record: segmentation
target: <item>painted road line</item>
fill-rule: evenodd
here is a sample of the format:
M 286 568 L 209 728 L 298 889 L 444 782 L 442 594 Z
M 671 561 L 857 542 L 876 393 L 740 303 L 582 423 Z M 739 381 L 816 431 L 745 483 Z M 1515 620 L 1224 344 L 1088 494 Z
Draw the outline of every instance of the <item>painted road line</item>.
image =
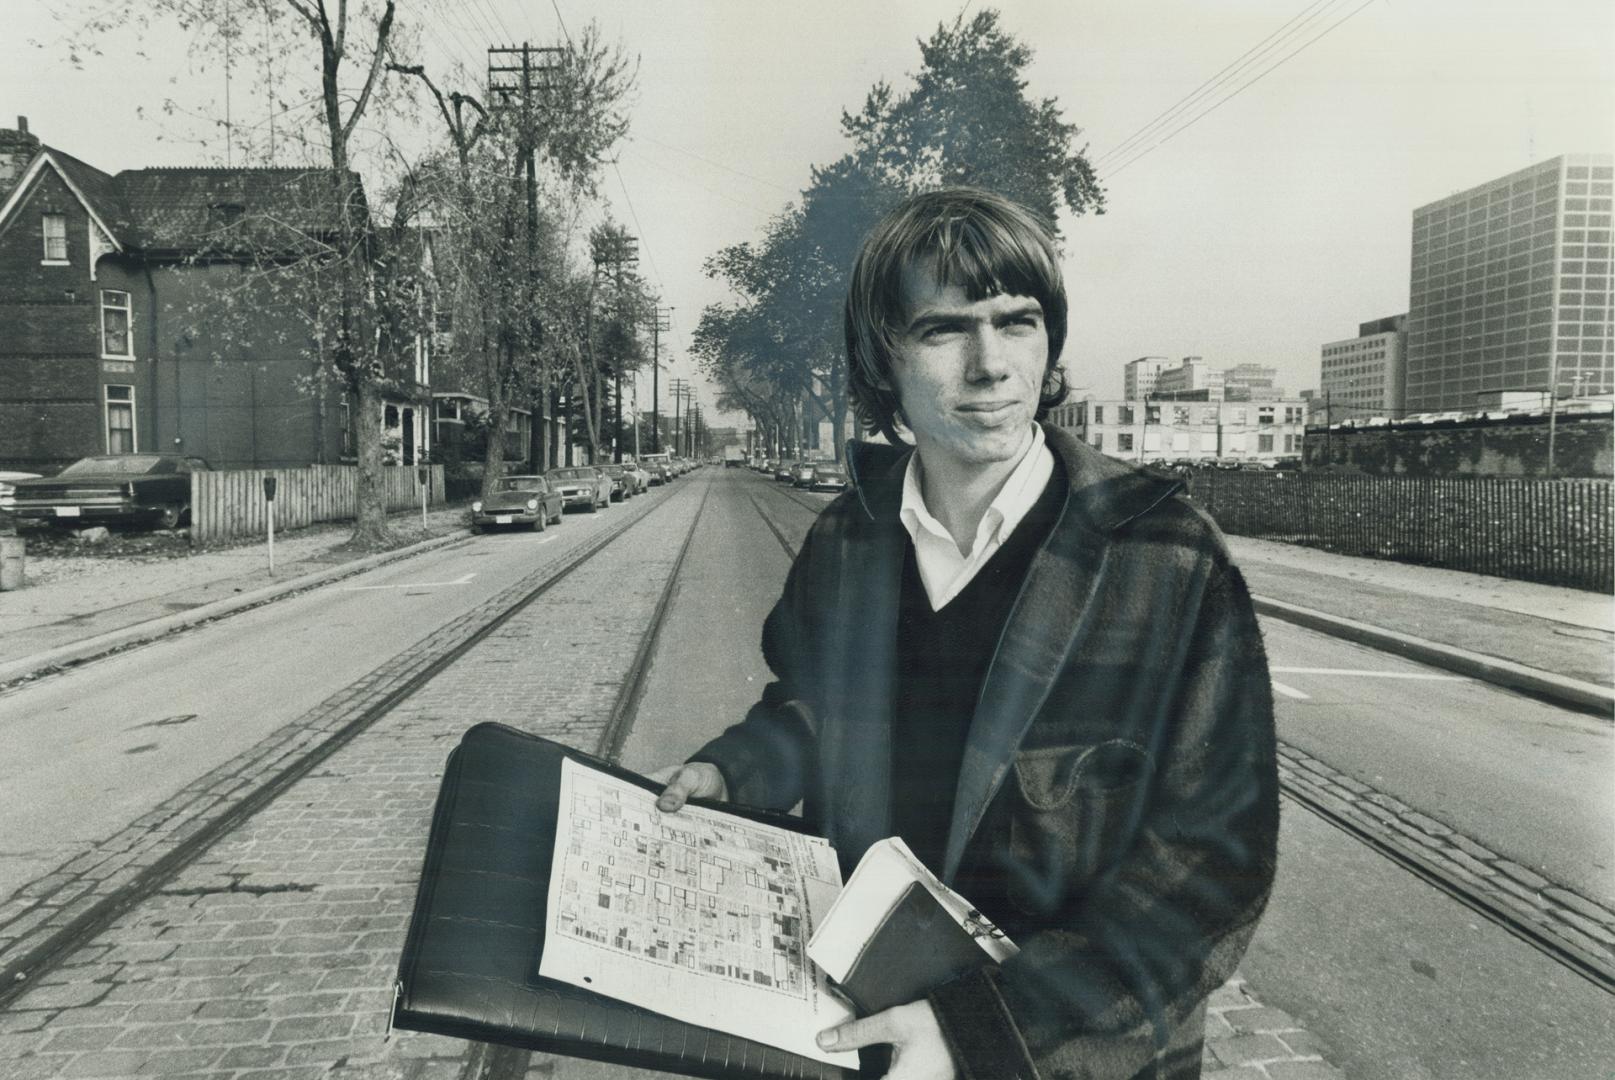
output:
M 355 591 L 397 589 L 424 588 L 452 586 L 460 586 L 469 584 L 476 574 L 468 573 L 455 581 L 358 586 L 349 586 L 343 587 L 343 591 Z
M 1271 666 L 1270 671 L 1275 673 L 1325 675 L 1437 681 L 1469 681 L 1465 676 L 1420 672 L 1399 672 L 1347 669 Z
M 1271 681 L 1272 688 L 1277 692 L 1293 699 L 1300 700 L 1310 700 L 1310 695 L 1287 685 L 1276 681 Z

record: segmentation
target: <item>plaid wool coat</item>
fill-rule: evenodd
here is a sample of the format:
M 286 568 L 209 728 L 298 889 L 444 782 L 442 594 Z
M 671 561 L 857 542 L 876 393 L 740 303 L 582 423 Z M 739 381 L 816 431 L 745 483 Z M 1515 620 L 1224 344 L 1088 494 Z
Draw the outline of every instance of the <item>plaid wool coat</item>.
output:
M 1002 873 L 1007 906 L 998 918 L 1022 952 L 1000 968 L 982 968 L 938 989 L 930 996 L 963 1078 L 1195 1078 L 1199 1073 L 1205 997 L 1233 972 L 1267 899 L 1274 871 L 1278 815 L 1274 724 L 1266 658 L 1248 593 L 1215 525 L 1169 480 L 1105 457 L 1052 426 L 1044 429 L 1070 486 L 1063 510 L 1031 564 L 993 656 L 968 733 L 941 876 L 951 882 L 967 859 Z M 904 754 L 891 740 L 898 593 L 908 537 L 898 518 L 908 449 L 853 442 L 849 451 L 855 486 L 823 510 L 802 546 L 763 632 L 764 655 L 776 678 L 746 717 L 693 756 L 720 766 L 734 801 L 785 810 L 803 800 L 805 815 L 852 866 L 870 844 L 890 834 L 892 773 Z

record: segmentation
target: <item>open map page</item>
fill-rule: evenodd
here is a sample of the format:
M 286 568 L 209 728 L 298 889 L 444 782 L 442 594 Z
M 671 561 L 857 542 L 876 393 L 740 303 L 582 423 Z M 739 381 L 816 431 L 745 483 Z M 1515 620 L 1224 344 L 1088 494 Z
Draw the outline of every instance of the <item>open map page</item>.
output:
M 764 1043 L 825 1062 L 856 1069 L 856 1053 L 827 1054 L 816 1047 L 815 1034 L 852 1018 L 850 1010 L 828 990 L 824 976 L 807 957 L 806 944 L 842 886 L 835 853 L 824 840 L 690 806 L 672 815 L 657 811 L 654 794 L 568 759 L 563 765 L 555 855 L 549 884 L 547 933 L 539 973 L 684 1021 Z

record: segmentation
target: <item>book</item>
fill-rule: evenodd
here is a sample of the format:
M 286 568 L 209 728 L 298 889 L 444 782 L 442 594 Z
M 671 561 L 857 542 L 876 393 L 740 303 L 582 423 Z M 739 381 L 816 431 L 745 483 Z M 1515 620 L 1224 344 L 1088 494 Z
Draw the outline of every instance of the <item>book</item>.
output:
M 635 817 L 636 792 L 651 809 L 662 785 L 565 746 L 497 724 L 480 724 L 468 730 L 449 758 L 435 805 L 417 895 L 399 964 L 391 1026 L 702 1077 L 781 1077 L 846 1080 L 856 1073 L 857 1054 L 826 1055 L 813 1041 L 818 1031 L 850 1019 L 852 1012 L 806 955 L 807 940 L 840 887 L 839 867 L 829 845 L 792 816 L 693 800 L 679 814 Z M 656 884 L 668 884 L 665 909 L 689 913 L 689 887 L 694 882 L 696 920 L 712 920 L 731 948 L 706 951 L 687 940 L 701 922 L 629 910 L 618 923 L 595 916 L 635 897 L 656 897 Z M 649 874 L 649 852 L 639 852 L 635 836 L 672 826 L 699 833 L 700 850 L 718 851 L 727 840 L 743 844 L 747 855 L 691 859 L 691 845 L 674 843 L 660 853 L 659 878 Z M 711 1015 L 721 1001 L 728 1015 Z
M 969 971 L 1009 959 L 1019 951 L 988 919 L 932 874 L 899 837 L 878 841 L 866 852 L 809 943 L 808 955 L 862 1016 L 922 998 L 934 988 Z

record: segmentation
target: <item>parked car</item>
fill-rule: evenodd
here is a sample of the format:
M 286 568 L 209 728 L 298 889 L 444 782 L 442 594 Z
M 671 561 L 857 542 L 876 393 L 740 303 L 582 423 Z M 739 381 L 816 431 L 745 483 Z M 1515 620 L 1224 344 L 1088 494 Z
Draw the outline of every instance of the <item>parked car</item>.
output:
M 14 486 L 12 511 L 19 520 L 45 520 L 62 526 L 111 521 L 129 521 L 152 524 L 162 528 L 174 528 L 188 521 L 190 509 L 191 473 L 210 470 L 202 458 L 163 454 L 121 454 L 86 457 L 68 466 L 55 476 L 18 480 Z
M 809 484 L 810 491 L 843 491 L 847 486 L 847 476 L 841 465 L 834 462 L 821 462 L 814 466 L 812 478 Z
M 794 467 L 792 478 L 793 487 L 806 488 L 811 485 L 815 470 L 815 464 L 811 462 L 800 462 Z
M 789 482 L 794 480 L 796 465 L 794 461 L 787 459 L 782 459 L 774 466 L 774 479 L 778 481 Z
M 536 531 L 543 531 L 547 524 L 558 524 L 562 521 L 563 497 L 540 475 L 513 475 L 499 478 L 495 490 L 483 499 L 473 501 L 471 505 L 471 527 L 473 532 L 480 533 L 493 526 L 521 525 Z
M 14 493 L 16 481 L 38 478 L 41 474 L 32 472 L 14 471 L 0 471 L 0 510 L 10 510 L 14 503 Z
M 610 501 L 617 502 L 622 502 L 631 497 L 635 492 L 635 483 L 623 465 L 612 463 L 607 463 L 598 466 L 606 475 L 611 482 Z
M 650 476 L 649 484 L 653 486 L 664 484 L 670 482 L 674 475 L 671 465 L 671 454 L 667 451 L 647 454 L 642 454 L 639 459 L 639 464 L 645 468 Z
M 566 507 L 585 507 L 592 513 L 602 506 L 609 506 L 611 499 L 610 478 L 597 466 L 576 466 L 551 470 L 546 477 L 562 496 Z
M 650 472 L 631 458 L 625 458 L 623 463 L 626 474 L 632 478 L 635 488 L 635 494 L 642 494 L 647 492 L 651 482 Z

